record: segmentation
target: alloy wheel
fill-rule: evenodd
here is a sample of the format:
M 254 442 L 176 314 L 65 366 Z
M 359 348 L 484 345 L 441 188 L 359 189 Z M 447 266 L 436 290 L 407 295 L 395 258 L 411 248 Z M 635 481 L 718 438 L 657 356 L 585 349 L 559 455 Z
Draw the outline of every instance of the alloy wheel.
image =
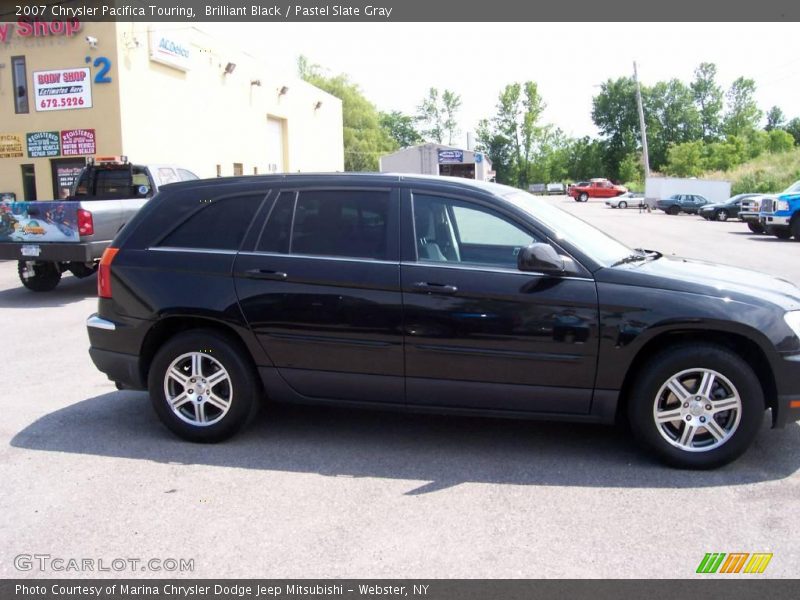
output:
M 233 389 L 230 376 L 225 368 L 215 357 L 199 352 L 189 352 L 178 357 L 168 366 L 164 378 L 164 391 L 166 400 L 173 413 L 183 421 L 192 425 L 203 427 L 215 424 L 225 417 L 229 410 L 233 399 Z

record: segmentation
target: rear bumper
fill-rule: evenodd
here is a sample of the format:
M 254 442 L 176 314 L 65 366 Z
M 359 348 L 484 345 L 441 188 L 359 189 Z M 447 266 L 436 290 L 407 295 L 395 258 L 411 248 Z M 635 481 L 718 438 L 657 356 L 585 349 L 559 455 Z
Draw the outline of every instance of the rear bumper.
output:
M 67 243 L 6 242 L 0 243 L 0 260 L 21 260 L 55 262 L 90 262 L 100 257 L 105 249 L 112 242 L 108 241 L 99 241 L 95 242 Z M 22 256 L 22 250 L 23 246 L 37 246 L 40 251 L 38 256 Z
M 141 377 L 139 361 L 139 356 L 126 354 L 90 347 L 89 352 L 90 356 L 95 366 L 111 380 L 119 383 L 126 388 L 138 390 L 142 390 L 146 389 Z
M 146 389 L 146 383 L 139 354 L 130 354 L 130 349 L 140 349 L 149 324 L 148 322 L 127 318 L 116 319 L 112 321 L 94 313 L 86 321 L 90 345 L 89 354 L 95 366 L 111 380 L 119 383 L 126 388 L 140 390 Z

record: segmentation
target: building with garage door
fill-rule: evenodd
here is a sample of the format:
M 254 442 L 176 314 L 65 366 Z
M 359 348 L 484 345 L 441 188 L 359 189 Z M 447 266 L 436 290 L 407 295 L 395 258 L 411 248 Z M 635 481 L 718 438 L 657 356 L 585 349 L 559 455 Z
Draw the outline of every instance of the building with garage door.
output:
M 430 143 L 404 148 L 380 158 L 380 172 L 422 174 L 460 177 L 485 181 L 494 181 L 495 173 L 492 169 L 492 164 L 485 153 L 461 149 L 446 145 Z
M 0 24 L 0 193 L 27 200 L 57 198 L 72 181 L 89 156 L 126 155 L 132 163 L 180 164 L 202 177 L 283 172 L 342 171 L 344 164 L 341 100 L 293 76 L 281 75 L 245 52 L 200 29 L 168 23 L 129 23 L 22 22 Z

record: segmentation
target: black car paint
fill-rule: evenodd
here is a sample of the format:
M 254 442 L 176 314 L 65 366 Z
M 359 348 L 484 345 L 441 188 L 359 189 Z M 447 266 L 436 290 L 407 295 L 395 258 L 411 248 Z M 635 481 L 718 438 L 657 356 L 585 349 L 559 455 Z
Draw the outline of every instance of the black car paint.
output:
M 727 343 L 751 343 L 768 368 L 764 382 L 776 426 L 799 415 L 788 407 L 788 398 L 800 398 L 800 343 L 782 319 L 785 310 L 800 309 L 797 288 L 765 276 L 754 282 L 754 273 L 668 258 L 610 267 L 601 266 L 521 210 L 478 185 L 408 176 L 364 175 L 299 175 L 204 181 L 166 186 L 113 242 L 120 249 L 112 268 L 113 299 L 99 299 L 99 316 L 117 324 L 116 332 L 90 328 L 91 355 L 100 370 L 129 388 L 145 389 L 149 361 L 161 341 L 179 329 L 204 324 L 231 332 L 247 350 L 271 399 L 294 402 L 349 403 L 440 411 L 607 422 L 614 420 L 620 396 L 648 349 L 667 336 L 695 335 L 697 340 L 715 334 Z M 397 245 L 386 262 L 254 253 L 257 235 L 279 190 L 310 186 L 389 188 L 398 213 Z M 412 234 L 411 193 L 415 188 L 490 206 L 554 246 L 571 264 L 562 276 L 498 269 L 417 264 Z M 257 191 L 261 204 L 239 252 L 215 252 L 151 248 L 171 225 L 186 218 L 192 209 L 182 196 L 208 197 Z M 444 294 L 414 288 L 418 282 L 457 288 Z M 254 270 L 287 274 L 283 279 L 263 279 L 246 275 Z

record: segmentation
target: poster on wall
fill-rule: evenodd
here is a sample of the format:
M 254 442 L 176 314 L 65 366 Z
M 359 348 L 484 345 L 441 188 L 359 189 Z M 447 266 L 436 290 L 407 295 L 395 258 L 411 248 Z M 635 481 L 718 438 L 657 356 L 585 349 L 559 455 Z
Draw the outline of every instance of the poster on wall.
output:
M 50 157 L 59 156 L 60 152 L 60 135 L 58 131 L 50 131 L 48 132 L 39 132 L 27 133 L 26 137 L 28 157 L 33 158 Z
M 92 98 L 89 68 L 73 68 L 69 69 L 33 72 L 34 95 L 35 107 L 37 111 L 47 111 L 92 108 Z
M 79 241 L 79 234 L 77 222 L 77 202 L 28 202 L 0 203 L 0 242 L 16 241 L 35 242 L 74 242 Z
M 0 159 L 9 158 L 22 158 L 24 155 L 24 144 L 22 134 L 7 133 L 3 134 L 0 134 Z
M 96 154 L 95 129 L 75 129 L 73 130 L 61 130 L 61 141 L 62 155 L 66 156 L 83 155 L 91 155 Z

